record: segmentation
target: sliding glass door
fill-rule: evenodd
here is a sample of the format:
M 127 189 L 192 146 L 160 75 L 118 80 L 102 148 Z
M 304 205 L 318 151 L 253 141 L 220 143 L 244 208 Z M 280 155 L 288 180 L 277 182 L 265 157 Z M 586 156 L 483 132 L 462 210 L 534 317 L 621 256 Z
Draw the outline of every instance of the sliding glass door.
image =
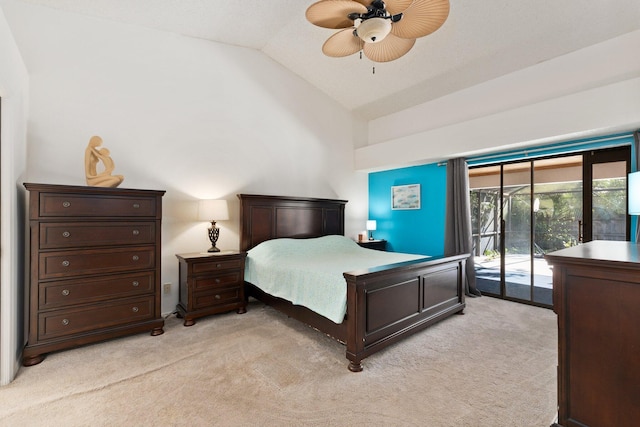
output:
M 486 294 L 548 307 L 552 307 L 552 272 L 544 259 L 544 254 L 594 239 L 617 240 L 628 240 L 629 228 L 626 211 L 626 175 L 629 170 L 629 147 L 620 149 L 591 152 L 568 156 L 514 162 L 469 169 L 469 175 L 475 262 L 478 289 Z
M 586 187 L 585 192 L 585 200 L 592 208 L 585 213 L 585 222 L 588 226 L 584 230 L 583 241 L 600 240 L 629 240 L 630 234 L 630 224 L 627 213 L 627 176 L 630 171 L 630 150 L 616 149 L 598 152 L 596 151 L 585 154 L 584 170 Z

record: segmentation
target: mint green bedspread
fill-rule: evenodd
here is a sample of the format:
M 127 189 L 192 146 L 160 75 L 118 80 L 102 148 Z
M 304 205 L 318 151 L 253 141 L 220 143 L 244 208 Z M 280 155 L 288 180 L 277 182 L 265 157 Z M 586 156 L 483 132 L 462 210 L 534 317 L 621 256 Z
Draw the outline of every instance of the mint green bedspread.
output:
M 356 242 L 344 236 L 332 235 L 317 238 L 305 239 L 277 239 L 264 242 L 249 250 L 246 260 L 245 271 L 245 280 L 271 295 L 286 299 L 294 304 L 304 306 L 338 324 L 342 322 L 346 311 L 346 282 L 342 273 L 350 271 L 428 257 L 419 255 L 379 251 L 360 247 Z

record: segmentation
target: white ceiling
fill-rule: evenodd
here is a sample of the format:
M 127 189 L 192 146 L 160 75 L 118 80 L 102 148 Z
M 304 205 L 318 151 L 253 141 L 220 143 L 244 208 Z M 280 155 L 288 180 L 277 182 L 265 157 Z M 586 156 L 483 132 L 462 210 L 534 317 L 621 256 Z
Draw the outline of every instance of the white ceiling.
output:
M 430 35 L 419 39 L 408 54 L 394 62 L 375 64 L 357 54 L 344 58 L 328 58 L 320 51 L 323 43 L 335 30 L 319 28 L 306 21 L 305 10 L 315 0 L 21 0 L 71 12 L 83 14 L 259 50 L 315 86 L 364 119 L 373 119 L 396 112 L 618 36 L 640 28 L 640 0 L 452 0 L 449 18 L 439 30 Z

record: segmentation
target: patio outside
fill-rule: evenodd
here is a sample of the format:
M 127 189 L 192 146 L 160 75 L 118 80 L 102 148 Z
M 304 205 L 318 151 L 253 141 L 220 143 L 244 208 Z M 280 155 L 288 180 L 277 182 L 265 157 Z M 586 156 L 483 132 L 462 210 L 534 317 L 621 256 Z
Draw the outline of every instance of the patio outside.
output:
M 580 244 L 582 232 L 582 182 L 569 182 L 504 186 L 502 192 L 502 208 L 499 188 L 474 188 L 470 193 L 477 286 L 481 292 L 500 296 L 501 256 L 504 256 L 505 297 L 528 301 L 552 307 L 552 271 L 544 258 L 544 254 Z M 593 235 L 595 240 L 626 240 L 626 179 L 604 179 L 594 183 Z M 504 255 L 500 252 L 500 237 L 504 238 Z

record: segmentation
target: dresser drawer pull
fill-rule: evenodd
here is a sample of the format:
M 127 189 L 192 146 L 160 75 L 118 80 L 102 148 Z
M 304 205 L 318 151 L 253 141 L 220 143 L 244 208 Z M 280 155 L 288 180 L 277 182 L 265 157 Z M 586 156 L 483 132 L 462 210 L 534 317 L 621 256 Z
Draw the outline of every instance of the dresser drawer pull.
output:
M 136 236 L 140 234 L 140 231 L 138 230 L 133 230 L 133 235 L 137 235 Z
M 65 289 L 61 291 L 61 294 L 64 296 L 68 296 L 70 293 L 71 292 L 67 289 Z
M 70 237 L 70 232 L 66 231 L 65 230 L 62 234 L 62 236 L 66 238 Z
M 218 263 L 217 265 L 216 263 L 216 268 L 221 268 L 222 266 L 222 264 Z
M 218 294 L 216 294 L 215 297 L 215 299 L 220 300 L 221 298 L 222 297 Z
M 133 255 L 132 258 L 133 261 L 137 261 L 139 260 L 139 256 L 137 255 Z
M 138 209 L 136 208 L 140 208 L 140 204 L 138 203 L 134 203 L 133 206 L 133 208 Z
M 134 306 L 132 309 L 133 312 L 136 313 L 140 310 L 139 309 L 137 306 Z
M 216 278 L 215 281 L 217 284 L 221 283 L 221 280 L 218 278 Z
M 139 286 L 139 282 L 138 281 L 134 281 L 133 280 L 132 285 L 135 287 Z
M 65 318 L 66 319 L 63 319 L 61 323 L 63 323 L 61 324 L 65 326 L 69 325 L 70 321 L 69 320 Z
M 68 201 L 64 201 L 62 204 L 63 207 L 66 208 L 70 207 L 71 205 L 72 204 Z
M 68 260 L 64 260 L 63 262 L 62 260 L 62 266 L 67 267 L 71 264 L 70 263 Z

